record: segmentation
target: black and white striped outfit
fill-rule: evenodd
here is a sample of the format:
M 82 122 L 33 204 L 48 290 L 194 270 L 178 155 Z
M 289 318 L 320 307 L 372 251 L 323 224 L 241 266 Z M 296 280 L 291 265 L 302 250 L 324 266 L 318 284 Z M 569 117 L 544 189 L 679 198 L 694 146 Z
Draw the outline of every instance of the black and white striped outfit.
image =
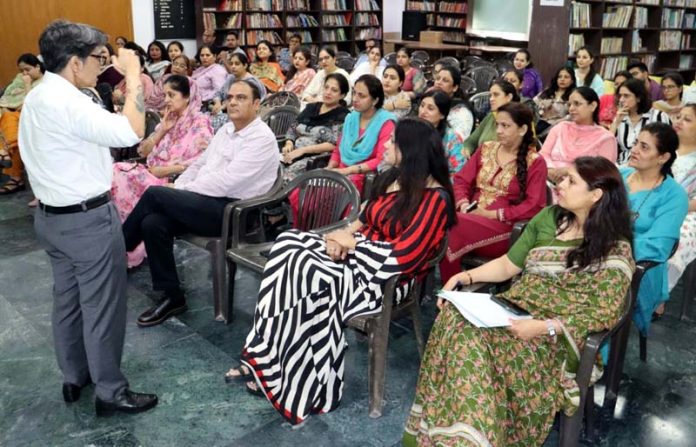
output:
M 326 253 L 326 244 L 321 235 L 293 230 L 280 235 L 272 249 L 263 274 L 252 330 L 247 337 L 241 359 L 253 372 L 257 383 L 278 412 L 292 424 L 300 423 L 310 414 L 332 411 L 340 403 L 343 382 L 345 346 L 343 328 L 351 318 L 381 311 L 384 283 L 391 277 L 399 273 L 419 274 L 446 235 L 448 199 L 443 190 L 433 189 L 426 192 L 419 209 L 409 225 L 404 228 L 384 211 L 392 205 L 394 194 L 388 194 L 370 202 L 360 216 L 364 226 L 356 235 L 356 249 L 343 261 L 335 262 Z M 397 294 L 397 300 L 408 290 L 408 284 L 403 284 Z
M 637 139 L 637 137 L 643 127 L 648 124 L 654 122 L 661 122 L 670 124 L 669 115 L 656 109 L 652 109 L 642 115 L 639 121 L 633 126 L 629 117 L 625 116 L 617 128 L 618 158 L 617 163 L 620 165 L 626 164 L 630 156 L 630 152 Z

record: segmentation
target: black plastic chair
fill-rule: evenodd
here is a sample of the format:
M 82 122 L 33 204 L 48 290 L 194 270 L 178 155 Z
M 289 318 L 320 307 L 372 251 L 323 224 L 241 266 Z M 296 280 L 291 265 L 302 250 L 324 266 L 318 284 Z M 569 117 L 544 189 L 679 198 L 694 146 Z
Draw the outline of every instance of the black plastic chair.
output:
M 215 319 L 219 321 L 224 321 L 226 325 L 231 321 L 227 303 L 228 289 L 231 287 L 227 281 L 228 276 L 226 271 L 225 252 L 230 246 L 230 221 L 234 208 L 239 205 L 242 205 L 248 201 L 239 201 L 229 203 L 224 210 L 221 234 L 220 238 L 199 236 L 192 234 L 185 234 L 178 238 L 206 250 L 210 253 L 211 257 L 212 276 L 213 284 L 213 295 Z M 284 170 L 283 166 L 279 165 L 276 181 L 269 192 L 257 198 L 250 200 L 259 200 L 265 197 L 275 194 L 281 187 Z
M 411 56 L 411 59 L 419 61 L 422 65 L 426 65 L 429 61 L 430 57 L 429 53 L 423 50 L 414 50 Z
M 277 141 L 281 144 L 287 139 L 287 133 L 291 126 L 296 120 L 300 110 L 291 106 L 280 106 L 282 107 L 277 107 L 269 111 L 262 119 L 271 129 L 276 137 Z
M 483 91 L 475 94 L 469 98 L 469 102 L 473 109 L 476 121 L 480 123 L 485 117 L 488 113 L 490 109 L 490 94 L 488 91 L 488 87 Z
M 355 65 L 356 61 L 356 59 L 350 56 L 346 56 L 338 57 L 337 55 L 336 62 L 336 66 L 337 66 L 342 69 L 349 73 L 352 71 Z
M 695 296 L 694 291 L 696 288 L 696 261 L 692 261 L 686 268 L 682 277 L 682 305 L 680 317 L 680 320 L 685 321 L 689 319 L 689 315 L 692 302 Z
M 444 256 L 447 244 L 445 238 L 433 257 L 427 264 L 427 275 L 422 275 L 418 277 L 411 277 L 404 275 L 395 276 L 388 280 L 384 288 L 384 295 L 381 313 L 356 317 L 346 322 L 348 326 L 368 335 L 368 358 L 369 416 L 374 419 L 382 416 L 390 325 L 391 321 L 398 319 L 410 314 L 412 319 L 419 357 L 423 356 L 425 344 L 422 327 L 422 321 L 420 309 L 420 303 L 426 288 L 427 278 L 433 275 L 434 270 Z M 406 296 L 397 304 L 395 300 L 397 287 L 407 281 L 414 281 Z
M 460 65 L 462 72 L 464 72 L 471 68 L 485 65 L 490 66 L 493 64 L 483 59 L 479 56 L 473 55 L 469 55 L 462 58 Z
M 133 161 L 144 161 L 144 158 L 139 156 L 137 152 L 140 143 L 133 146 L 122 148 L 111 148 L 110 151 L 115 162 L 128 160 Z M 145 111 L 145 132 L 143 138 L 143 140 L 149 137 L 155 130 L 161 119 L 160 115 L 154 111 Z
M 434 61 L 436 62 L 432 65 L 438 65 L 449 66 L 454 67 L 459 69 L 460 67 L 460 62 L 457 58 L 449 56 L 447 56 Z
M 461 76 L 460 90 L 468 97 L 470 97 L 477 93 L 477 89 L 476 82 L 471 78 L 467 76 Z
M 273 110 L 280 107 L 288 107 L 296 109 L 299 112 L 301 105 L 300 99 L 293 92 L 282 91 L 267 96 L 261 101 L 260 106 L 259 115 L 262 119 Z
M 499 77 L 498 72 L 494 66 L 489 64 L 470 67 L 464 74 L 470 77 L 475 81 L 478 91 L 481 92 L 488 91 L 493 81 Z
M 391 53 L 387 53 L 383 58 L 387 65 L 392 65 L 396 64 L 396 53 L 394 52 L 389 52 Z
M 329 232 L 347 225 L 356 219 L 359 212 L 360 200 L 357 188 L 347 177 L 332 171 L 318 169 L 301 174 L 293 179 L 281 190 L 260 198 L 237 202 L 232 212 L 228 225 L 228 230 L 231 236 L 230 247 L 225 254 L 228 268 L 228 294 L 223 306 L 223 311 L 228 317 L 228 322 L 233 316 L 234 280 L 237 265 L 242 265 L 258 273 L 262 273 L 267 260 L 266 255 L 274 243 L 274 236 L 266 231 L 263 219 L 264 210 L 276 208 L 285 203 L 292 192 L 297 191 L 299 200 L 297 220 L 293 226 L 303 231 L 312 231 L 320 233 Z
M 502 58 L 496 59 L 493 63 L 498 72 L 499 76 L 503 76 L 507 72 L 515 69 L 514 64 L 506 58 Z

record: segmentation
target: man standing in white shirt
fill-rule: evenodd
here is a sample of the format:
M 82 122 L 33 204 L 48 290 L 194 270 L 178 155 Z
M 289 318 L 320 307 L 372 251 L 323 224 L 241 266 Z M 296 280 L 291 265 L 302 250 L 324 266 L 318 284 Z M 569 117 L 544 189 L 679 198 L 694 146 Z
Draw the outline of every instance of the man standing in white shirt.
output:
M 150 409 L 157 404 L 157 396 L 132 392 L 120 368 L 126 325 L 126 256 L 118 214 L 110 199 L 112 169 L 109 148 L 135 145 L 144 134 L 144 106 L 138 57 L 132 51 L 122 49 L 112 62 L 125 75 L 127 90 L 123 115 L 110 114 L 78 89 L 94 87 L 104 58 L 101 51 L 108 40 L 106 35 L 93 27 L 59 20 L 49 24 L 40 37 L 39 45 L 47 70 L 43 81 L 27 95 L 20 120 L 19 139 L 20 149 L 35 195 L 39 201 L 34 224 L 36 233 L 50 258 L 54 279 L 53 335 L 58 364 L 64 376 L 63 396 L 66 403 L 78 401 L 83 387 L 94 382 L 96 396 L 95 407 L 97 416 L 108 415 L 116 411 L 135 413 Z
M 268 192 L 276 180 L 280 157 L 276 140 L 272 131 L 257 115 L 260 104 L 260 92 L 254 84 L 246 80 L 237 80 L 230 86 L 227 96 L 228 103 L 227 110 L 230 121 L 218 131 L 203 154 L 170 186 L 152 186 L 147 189 L 123 225 L 127 251 L 133 250 L 144 240 L 154 289 L 164 293 L 158 303 L 139 316 L 137 324 L 142 327 L 154 326 L 186 310 L 186 303 L 177 273 L 173 251 L 174 236 L 188 233 L 209 237 L 219 237 L 221 233 L 224 208 L 231 201 L 251 198 Z

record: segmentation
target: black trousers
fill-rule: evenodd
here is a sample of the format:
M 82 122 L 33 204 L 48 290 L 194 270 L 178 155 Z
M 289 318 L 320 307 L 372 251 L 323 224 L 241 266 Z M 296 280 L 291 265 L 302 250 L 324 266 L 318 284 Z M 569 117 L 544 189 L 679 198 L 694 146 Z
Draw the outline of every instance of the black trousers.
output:
M 133 250 L 140 242 L 144 242 L 149 262 L 150 270 L 154 289 L 175 293 L 180 292 L 180 285 L 173 253 L 173 243 L 176 236 L 189 233 L 207 237 L 221 236 L 223 215 L 225 206 L 236 199 L 211 197 L 192 192 L 161 186 L 151 186 L 145 192 L 131 213 L 123 224 L 124 237 L 127 251 Z

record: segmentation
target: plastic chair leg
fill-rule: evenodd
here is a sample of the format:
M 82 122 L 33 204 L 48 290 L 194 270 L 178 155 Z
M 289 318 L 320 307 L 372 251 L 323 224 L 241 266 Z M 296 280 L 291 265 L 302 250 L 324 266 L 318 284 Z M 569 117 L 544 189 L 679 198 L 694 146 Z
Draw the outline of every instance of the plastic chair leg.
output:
M 647 354 L 647 337 L 641 334 L 639 334 L 639 341 L 640 359 L 642 362 L 646 362 Z
M 213 285 L 213 295 L 215 319 L 218 321 L 226 321 L 225 317 L 222 312 L 223 304 L 227 295 L 227 284 L 225 258 L 225 248 L 223 242 L 219 239 L 209 241 L 206 248 L 211 256 L 212 277 Z
M 389 327 L 391 318 L 385 318 L 384 315 L 374 321 L 374 326 L 370 329 L 369 344 L 369 362 L 368 366 L 369 394 L 369 414 L 370 418 L 378 418 L 382 416 L 386 369 L 386 360 L 388 345 Z
M 227 257 L 227 278 L 225 294 L 221 306 L 221 317 L 225 324 L 229 324 L 233 318 L 233 313 L 234 291 L 236 268 L 237 268 L 236 263 L 233 262 Z

